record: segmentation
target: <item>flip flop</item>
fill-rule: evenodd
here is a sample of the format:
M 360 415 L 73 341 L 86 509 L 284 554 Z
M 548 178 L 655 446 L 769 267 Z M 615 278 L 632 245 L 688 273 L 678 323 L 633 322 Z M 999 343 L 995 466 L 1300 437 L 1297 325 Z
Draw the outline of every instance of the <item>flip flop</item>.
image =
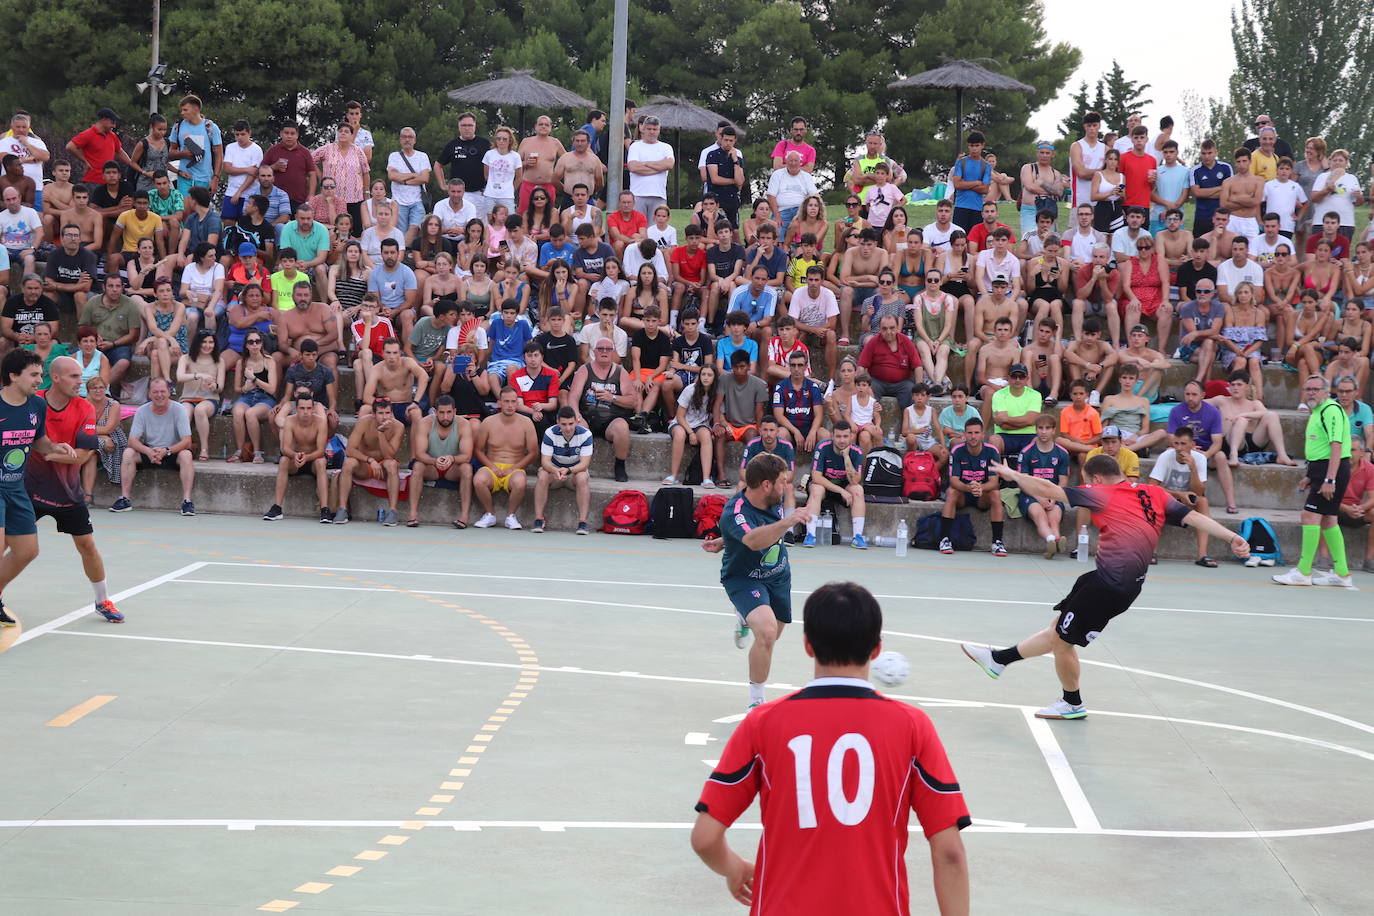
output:
M 1227 514 L 1234 515 L 1238 514 L 1239 510 L 1238 507 L 1232 506 L 1227 506 L 1226 509 Z
M 204 452 L 200 452 L 196 460 L 203 462 L 208 462 L 210 459 L 208 453 Z
M 1195 561 L 1195 565 L 1206 568 L 1217 568 L 1218 564 L 1216 561 L 1208 556 L 1203 556 Z
M 469 527 L 467 523 L 459 520 L 455 520 L 450 524 L 454 529 L 463 530 Z
M 405 527 L 410 528 L 418 528 L 420 524 L 417 519 L 411 519 L 406 522 Z

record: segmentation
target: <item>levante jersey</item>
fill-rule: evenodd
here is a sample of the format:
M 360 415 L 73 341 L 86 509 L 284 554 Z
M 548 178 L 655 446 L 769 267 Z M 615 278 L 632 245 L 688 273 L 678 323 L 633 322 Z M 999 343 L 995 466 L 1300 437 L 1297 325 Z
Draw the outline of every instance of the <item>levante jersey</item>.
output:
M 1171 496 L 1161 487 L 1126 480 L 1114 485 L 1089 485 L 1065 488 L 1070 506 L 1088 508 L 1100 535 L 1097 553 L 1097 568 L 1100 578 L 1108 585 L 1125 590 L 1137 587 L 1144 579 L 1165 523 L 1180 525 L 1191 509 Z
M 924 711 L 880 695 L 865 680 L 824 677 L 793 694 L 755 708 L 735 730 L 695 807 L 729 827 L 759 798 L 763 830 L 756 856 L 752 915 L 831 916 L 850 914 L 906 916 L 910 911 L 905 859 L 910 811 L 914 811 L 926 836 L 971 824 L 967 807 L 935 728 Z

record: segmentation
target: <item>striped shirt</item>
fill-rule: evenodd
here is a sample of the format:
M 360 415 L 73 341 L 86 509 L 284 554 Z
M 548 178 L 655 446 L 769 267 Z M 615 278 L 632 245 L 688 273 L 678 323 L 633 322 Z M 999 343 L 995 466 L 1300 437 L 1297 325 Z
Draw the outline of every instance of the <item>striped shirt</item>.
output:
M 570 468 L 575 466 L 585 457 L 590 458 L 593 448 L 593 435 L 585 426 L 577 425 L 572 437 L 565 437 L 560 427 L 556 424 L 545 431 L 541 444 L 541 455 L 548 456 L 555 467 Z

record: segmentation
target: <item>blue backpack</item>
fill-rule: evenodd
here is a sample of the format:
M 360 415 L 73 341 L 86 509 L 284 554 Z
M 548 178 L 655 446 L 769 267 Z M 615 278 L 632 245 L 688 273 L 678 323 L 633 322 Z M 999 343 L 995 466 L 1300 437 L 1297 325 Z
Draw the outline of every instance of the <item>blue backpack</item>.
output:
M 325 448 L 327 468 L 332 469 L 342 469 L 347 446 L 347 440 L 342 434 L 336 433 L 327 442 Z
M 1271 523 L 1263 517 L 1248 517 L 1241 524 L 1237 533 L 1246 540 L 1250 547 L 1250 556 L 1265 560 L 1273 560 L 1276 564 L 1283 565 L 1283 560 L 1278 537 Z
M 938 550 L 941 514 L 937 512 L 924 516 L 917 520 L 915 532 L 911 539 L 910 546 L 920 549 Z M 955 549 L 961 551 L 972 550 L 976 544 L 976 538 L 971 519 L 967 514 L 960 513 L 955 516 L 951 530 L 951 540 Z

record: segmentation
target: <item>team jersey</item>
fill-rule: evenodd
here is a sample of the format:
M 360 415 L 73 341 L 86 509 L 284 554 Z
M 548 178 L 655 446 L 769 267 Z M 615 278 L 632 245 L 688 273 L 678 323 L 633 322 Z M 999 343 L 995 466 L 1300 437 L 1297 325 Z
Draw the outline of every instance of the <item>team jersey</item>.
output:
M 805 378 L 800 389 L 794 387 L 789 376 L 774 387 L 772 403 L 774 407 L 781 407 L 789 422 L 804 434 L 808 434 L 824 401 L 824 393 L 819 384 L 811 378 Z
M 1113 485 L 1086 485 L 1064 489 L 1070 506 L 1088 508 L 1100 533 L 1096 564 L 1099 577 L 1110 586 L 1125 590 L 1132 589 L 1144 580 L 1165 523 L 1180 525 L 1191 508 L 1172 497 L 1161 487 L 1127 480 Z
M 0 397 L 0 487 L 22 490 L 25 478 L 25 466 L 34 442 L 46 434 L 46 402 L 38 396 L 29 396 L 24 404 L 17 406 L 12 405 Z
M 790 442 L 779 438 L 771 450 L 765 448 L 762 437 L 754 437 L 745 446 L 742 453 L 740 465 L 742 469 L 756 456 L 765 452 L 769 452 L 783 459 L 789 470 L 793 470 L 795 466 L 795 450 Z
M 383 342 L 387 339 L 397 336 L 389 318 L 378 317 L 376 324 L 372 326 L 369 339 L 369 348 L 379 359 L 383 354 Z M 351 328 L 355 343 L 361 343 L 363 335 L 367 330 L 365 322 L 361 318 L 353 322 Z
M 815 450 L 813 462 L 813 474 L 819 474 L 839 486 L 848 486 L 850 482 L 848 472 L 845 467 L 842 454 L 838 452 L 832 440 L 827 439 L 819 444 Z M 851 444 L 848 450 L 852 466 L 855 471 L 861 471 L 863 464 L 863 453 L 859 447 Z
M 80 467 L 76 465 L 50 462 L 40 455 L 33 454 L 27 464 L 25 482 L 33 502 L 58 507 L 82 505 L 86 501 L 80 479 Z M 98 447 L 94 407 L 84 398 L 74 398 L 60 411 L 46 403 L 45 427 L 47 436 L 54 444 L 65 443 L 75 448 L 93 449 Z
M 790 348 L 785 349 L 781 337 L 774 337 L 769 340 L 768 351 L 768 360 L 774 365 L 786 367 L 791 354 L 795 352 L 799 352 L 808 357 L 807 373 L 810 373 L 809 356 L 809 347 L 799 339 L 795 340 Z
M 1063 447 L 1055 445 L 1048 451 L 1042 451 L 1037 442 L 1031 442 L 1020 452 L 1019 467 L 1021 473 L 1058 483 L 1061 477 L 1067 477 L 1071 468 L 1070 457 Z
M 767 509 L 761 509 L 751 504 L 742 490 L 730 498 L 719 520 L 719 526 L 724 542 L 720 579 L 723 583 L 733 580 L 746 579 L 767 580 L 789 573 L 788 554 L 779 534 L 778 541 L 762 550 L 754 550 L 744 546 L 743 537 L 754 529 L 779 521 L 782 516 L 782 503 Z
M 906 854 L 910 810 L 915 812 L 925 836 L 971 824 L 966 802 L 935 728 L 924 711 L 879 695 L 866 680 L 824 677 L 787 696 L 755 708 L 734 731 L 695 808 L 729 827 L 758 797 L 763 830 L 756 856 L 751 914 L 786 914 L 790 916 L 835 916 L 839 914 L 909 914 Z
M 949 461 L 949 471 L 951 478 L 958 478 L 967 484 L 986 482 L 992 475 L 989 465 L 993 462 L 1001 462 L 1001 456 L 997 450 L 985 442 L 977 454 L 972 453 L 966 444 L 959 445 L 951 453 Z
M 534 408 L 551 400 L 556 400 L 559 386 L 559 375 L 557 371 L 547 366 L 543 366 L 537 375 L 531 375 L 526 366 L 509 373 L 508 384 L 515 388 L 526 407 Z

